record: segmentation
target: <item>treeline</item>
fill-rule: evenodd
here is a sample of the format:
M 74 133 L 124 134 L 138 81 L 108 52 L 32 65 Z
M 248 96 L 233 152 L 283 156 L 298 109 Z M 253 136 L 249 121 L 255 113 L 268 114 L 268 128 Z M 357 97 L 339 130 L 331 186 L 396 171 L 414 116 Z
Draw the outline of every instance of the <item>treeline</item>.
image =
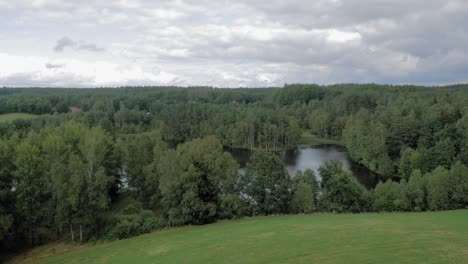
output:
M 103 89 L 0 89 L 0 113 L 19 112 L 42 114 L 32 119 L 0 123 L 0 249 L 5 250 L 66 238 L 77 243 L 90 240 L 125 238 L 168 226 L 209 223 L 221 219 L 255 215 L 320 212 L 418 211 L 467 208 L 468 186 L 468 90 L 466 85 L 438 87 L 351 85 L 318 86 L 297 84 L 278 89 L 233 89 L 158 87 Z M 295 148 L 305 130 L 324 138 L 332 138 L 344 141 L 351 159 L 383 175 L 400 177 L 401 181 L 380 183 L 374 190 L 366 191 L 335 161 L 320 167 L 319 176 L 308 170 L 293 176 L 288 175 L 281 161 L 271 151 Z M 256 150 L 260 154 L 255 155 L 242 175 L 238 173 L 238 164 L 224 151 L 224 147 Z
M 233 148 L 252 149 L 282 150 L 295 148 L 302 132 L 297 118 L 285 112 L 279 112 L 269 108 L 253 105 L 219 105 L 206 103 L 172 104 L 154 102 L 148 110 L 130 109 L 121 101 L 118 110 L 114 110 L 112 100 L 102 100 L 96 102 L 90 110 L 73 113 L 45 115 L 29 120 L 17 120 L 10 124 L 0 123 L 0 130 L 3 136 L 11 135 L 15 132 L 23 133 L 30 130 L 37 131 L 43 127 L 56 126 L 68 121 L 75 121 L 92 127 L 99 126 L 112 134 L 132 134 L 145 132 L 153 130 L 160 130 L 164 140 L 175 144 L 210 135 L 216 135 L 222 142 L 224 146 Z
M 344 142 L 353 161 L 357 162 L 382 175 L 408 177 L 412 169 L 420 169 L 424 174 L 440 165 L 448 169 L 458 161 L 468 164 L 468 85 L 460 85 L 440 87 L 392 86 L 367 84 L 359 85 L 347 84 L 327 86 L 292 84 L 283 88 L 253 89 L 216 89 L 208 87 L 189 88 L 167 87 L 142 87 L 105 89 L 0 89 L 0 113 L 15 112 L 24 112 L 49 115 L 29 121 L 17 121 L 11 126 L 0 123 L 0 133 L 5 137 L 17 132 L 22 133 L 30 129 L 35 130 L 73 120 L 92 127 L 99 126 L 112 134 L 132 134 L 150 131 L 155 129 L 160 131 L 164 140 L 175 144 L 214 134 L 224 146 L 234 148 L 280 150 L 295 148 L 303 132 L 307 130 L 322 138 L 333 138 Z M 71 106 L 80 113 L 69 113 Z
M 288 100 L 284 109 L 294 110 L 300 126 L 323 138 L 335 138 L 345 142 L 350 157 L 355 161 L 382 175 L 393 176 L 400 176 L 407 179 L 413 169 L 419 169 L 424 173 L 431 171 L 440 165 L 448 169 L 459 160 L 467 166 L 468 122 L 468 90 L 466 86 L 428 87 L 400 86 L 348 85 L 325 87 L 296 85 L 276 91 L 273 97 L 286 98 L 297 98 L 293 100 Z M 285 99 L 277 99 L 278 103 L 285 104 Z
M 75 89 L 69 88 L 0 88 L 0 114 L 4 113 L 21 112 L 35 114 L 42 114 L 58 112 L 69 112 L 68 106 L 74 106 L 86 111 L 90 111 L 97 102 L 104 100 L 110 102 L 114 111 L 118 110 L 121 102 L 131 109 L 150 109 L 152 103 L 157 102 L 161 102 L 169 104 L 174 103 L 191 103 L 234 104 L 251 104 L 261 100 L 268 94 L 271 93 L 270 89 L 223 89 L 223 91 L 209 87 L 193 87 L 189 88 L 171 87 L 124 87 L 120 88 Z
M 115 137 L 99 127 L 90 128 L 75 122 L 69 122 L 56 127 L 42 129 L 38 132 L 29 132 L 23 139 L 16 136 L 0 141 L 1 186 L 0 229 L 0 242 L 3 249 L 29 245 L 36 245 L 63 238 L 78 244 L 90 240 L 106 240 L 126 238 L 166 227 L 190 224 L 206 224 L 222 219 L 228 219 L 246 216 L 320 212 L 353 212 L 408 211 L 441 210 L 468 207 L 468 168 L 459 161 L 448 170 L 440 166 L 427 173 L 422 173 L 418 168 L 412 171 L 408 181 L 379 183 L 374 190 L 368 191 L 356 182 L 350 172 L 344 170 L 340 161 L 330 161 L 319 168 L 317 176 L 312 170 L 300 171 L 294 177 L 288 174 L 280 158 L 272 152 L 257 151 L 243 173 L 239 174 L 238 165 L 229 153 L 223 151 L 223 144 L 213 136 L 193 140 L 171 149 L 158 131 Z

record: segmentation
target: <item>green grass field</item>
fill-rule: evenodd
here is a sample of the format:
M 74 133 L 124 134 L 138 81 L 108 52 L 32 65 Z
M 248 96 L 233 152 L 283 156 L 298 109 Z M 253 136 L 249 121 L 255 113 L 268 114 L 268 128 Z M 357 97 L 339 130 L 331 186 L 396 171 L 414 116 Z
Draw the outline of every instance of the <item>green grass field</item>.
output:
M 9 113 L 7 114 L 0 114 L 0 122 L 9 122 L 18 119 L 30 119 L 36 117 L 36 115 L 24 113 Z
M 130 239 L 92 246 L 73 247 L 62 244 L 49 245 L 32 251 L 14 260 L 18 263 L 184 263 L 468 263 L 468 210 L 420 213 L 350 214 L 337 215 L 327 214 L 296 215 L 286 216 L 258 217 L 232 221 L 226 221 L 204 226 L 190 226 L 161 231 Z
M 299 140 L 298 144 L 303 145 L 309 145 L 313 146 L 317 145 L 328 144 L 336 145 L 345 146 L 345 143 L 343 141 L 335 139 L 323 138 L 321 138 L 316 135 L 312 134 L 308 131 L 304 131 Z

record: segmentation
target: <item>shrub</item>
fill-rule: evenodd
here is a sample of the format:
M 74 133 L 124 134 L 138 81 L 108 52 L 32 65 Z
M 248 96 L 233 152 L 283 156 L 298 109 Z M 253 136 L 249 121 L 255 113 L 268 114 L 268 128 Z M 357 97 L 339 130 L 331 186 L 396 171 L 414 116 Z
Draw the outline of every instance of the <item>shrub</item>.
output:
M 105 237 L 110 240 L 130 238 L 136 236 L 156 230 L 164 228 L 165 226 L 164 222 L 153 212 L 149 210 L 144 210 L 134 205 L 130 205 L 125 210 L 124 208 L 123 213 L 114 215 L 111 221 L 111 225 L 106 233 Z

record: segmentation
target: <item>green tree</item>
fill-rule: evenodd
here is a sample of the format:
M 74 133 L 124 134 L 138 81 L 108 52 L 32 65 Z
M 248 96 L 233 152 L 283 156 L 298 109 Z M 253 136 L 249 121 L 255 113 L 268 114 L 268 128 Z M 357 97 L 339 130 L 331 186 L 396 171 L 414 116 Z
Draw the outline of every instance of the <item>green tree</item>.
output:
M 64 102 L 60 102 L 60 103 L 55 106 L 57 107 L 55 107 L 57 112 L 60 113 L 66 113 L 70 111 L 69 106 Z
M 429 158 L 430 170 L 434 169 L 439 166 L 441 166 L 447 169 L 450 169 L 453 160 L 455 156 L 455 148 L 453 143 L 450 139 L 446 138 L 437 142 L 434 147 L 429 150 L 430 155 Z
M 13 151 L 8 143 L 0 139 L 0 248 L 4 249 L 8 249 L 9 245 L 8 246 L 9 239 L 13 234 L 13 230 L 15 225 L 14 212 L 14 192 L 12 191 L 13 183 L 13 175 L 14 167 L 11 154 Z
M 221 213 L 221 217 L 229 219 L 236 218 L 240 217 L 247 214 L 248 209 L 245 205 L 240 198 L 238 194 L 234 193 L 230 193 L 225 196 L 221 202 L 220 207 Z
M 46 178 L 44 176 L 41 157 L 39 148 L 31 144 L 28 139 L 18 145 L 15 150 L 15 154 L 16 158 L 14 162 L 16 166 L 15 177 L 17 181 L 16 186 L 16 190 L 17 206 L 26 224 L 26 228 L 31 245 L 35 245 L 38 241 L 37 233 L 38 229 L 45 217 L 48 207 L 48 203 L 50 196 L 50 192 L 48 191 Z
M 339 174 L 343 172 L 343 165 L 340 161 L 336 160 L 330 160 L 325 163 L 321 166 L 320 166 L 318 170 L 321 178 L 321 184 L 320 182 L 321 189 L 326 189 L 329 181 L 331 180 L 334 175 Z
M 460 148 L 459 158 L 467 167 L 468 165 L 468 108 L 465 108 L 465 113 L 463 116 L 457 123 L 458 138 L 460 139 L 460 144 L 459 142 Z
M 304 173 L 302 171 L 298 171 L 293 179 L 293 194 L 291 204 L 291 208 L 292 212 L 299 213 L 309 213 L 315 210 L 316 208 L 318 192 L 318 184 L 315 177 L 314 173 L 311 169 L 307 169 Z
M 247 165 L 245 173 L 241 178 L 241 192 L 244 196 L 244 198 L 252 209 L 254 214 L 266 215 L 273 214 L 283 214 L 288 212 L 291 198 L 291 194 L 290 190 L 291 186 L 291 179 L 282 162 L 275 154 L 268 152 L 259 152 L 254 154 L 251 160 Z
M 468 207 L 468 168 L 463 164 L 460 161 L 455 163 L 452 167 L 450 171 L 450 177 L 448 181 L 448 185 L 450 186 L 450 190 L 449 195 L 451 208 L 454 209 L 464 208 Z
M 397 211 L 405 211 L 410 209 L 410 200 L 408 199 L 406 189 L 407 185 L 405 180 L 403 178 L 400 183 L 389 180 L 384 183 L 380 182 L 376 186 L 373 191 L 373 206 L 374 210 L 379 211 L 384 211 L 388 212 Z
M 163 203 L 165 210 L 165 215 L 171 225 L 190 224 L 204 224 L 212 222 L 221 214 L 221 203 L 229 193 L 231 183 L 236 181 L 238 166 L 230 154 L 224 152 L 219 140 L 211 136 L 201 139 L 197 139 L 179 146 L 175 155 L 167 159 L 163 159 L 163 165 L 161 165 L 161 185 L 163 196 Z
M 160 199 L 159 184 L 159 168 L 158 170 L 159 160 L 163 153 L 167 148 L 167 144 L 162 139 L 159 133 L 155 132 L 149 132 L 136 135 L 128 138 L 120 144 L 120 148 L 123 153 L 123 160 L 126 170 L 127 180 L 131 191 L 135 195 L 145 208 L 151 208 L 155 209 L 158 205 Z
M 71 173 L 68 194 L 68 198 L 73 214 L 74 222 L 79 225 L 80 242 L 83 242 L 86 234 L 90 236 L 98 229 L 97 225 L 102 212 L 108 209 L 110 205 L 110 201 L 109 190 L 113 181 L 112 176 L 107 175 L 105 167 L 106 160 L 109 156 L 111 148 L 111 143 L 109 137 L 103 129 L 99 128 L 91 128 L 82 135 L 79 146 L 80 151 L 79 155 L 72 155 L 70 159 L 69 168 Z
M 322 210 L 332 212 L 360 212 L 368 210 L 368 195 L 362 186 L 355 182 L 349 172 L 343 170 L 341 162 L 333 161 L 329 161 L 319 168 L 320 175 L 322 179 L 321 189 L 322 193 L 320 197 L 320 206 Z
M 450 191 L 449 180 L 450 175 L 448 170 L 443 167 L 439 166 L 434 170 L 424 176 L 427 193 L 427 197 L 428 207 L 429 210 L 441 210 L 450 209 L 449 189 Z
M 63 232 L 65 227 L 71 226 L 70 206 L 67 202 L 67 185 L 69 181 L 68 161 L 71 150 L 69 145 L 67 145 L 61 137 L 55 134 L 55 131 L 47 131 L 48 134 L 42 144 L 42 155 L 44 163 L 43 169 L 47 179 L 51 193 L 53 206 L 50 208 L 52 212 L 48 213 L 54 218 L 50 221 L 55 223 L 56 229 L 59 233 Z
M 414 211 L 421 211 L 426 210 L 427 207 L 426 202 L 426 196 L 423 176 L 420 170 L 418 169 L 417 169 L 412 172 L 408 182 L 407 189 L 407 196 L 411 204 L 411 210 Z
M 308 114 L 308 127 L 311 129 L 312 133 L 313 133 L 323 138 L 330 137 L 331 135 L 331 121 L 330 114 L 322 110 L 314 110 Z

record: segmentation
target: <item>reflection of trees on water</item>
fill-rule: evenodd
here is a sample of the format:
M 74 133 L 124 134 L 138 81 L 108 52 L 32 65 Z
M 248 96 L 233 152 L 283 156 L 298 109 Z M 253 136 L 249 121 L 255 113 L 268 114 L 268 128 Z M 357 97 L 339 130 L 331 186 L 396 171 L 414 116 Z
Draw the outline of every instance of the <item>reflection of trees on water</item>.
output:
M 349 158 L 345 148 L 341 146 L 331 145 L 308 146 L 302 145 L 296 149 L 280 152 L 279 155 L 285 164 L 286 168 L 290 174 L 294 176 L 298 170 L 312 169 L 315 173 L 319 181 L 320 180 L 318 168 L 328 160 L 338 160 L 342 162 L 344 168 L 351 171 L 355 177 L 356 181 L 363 185 L 368 189 L 373 189 L 379 180 L 385 181 L 386 179 L 371 171 L 365 167 L 355 163 Z M 240 165 L 239 173 L 243 173 L 243 169 L 246 165 L 254 152 L 250 150 L 238 149 L 225 149 L 230 152 Z

